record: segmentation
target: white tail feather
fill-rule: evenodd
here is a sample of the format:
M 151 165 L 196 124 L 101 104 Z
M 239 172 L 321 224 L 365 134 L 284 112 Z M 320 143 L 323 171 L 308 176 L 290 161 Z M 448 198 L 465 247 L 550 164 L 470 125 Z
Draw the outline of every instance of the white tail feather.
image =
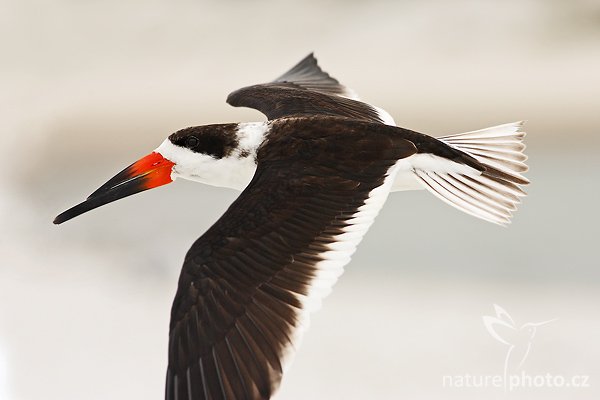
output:
M 523 152 L 526 146 L 522 143 L 525 133 L 520 130 L 523 122 L 517 122 L 465 133 L 444 136 L 437 139 L 471 156 L 485 167 L 486 171 L 480 174 L 464 173 L 450 170 L 414 168 L 414 172 L 425 188 L 447 203 L 469 214 L 487 221 L 502 225 L 508 224 L 519 200 L 525 193 L 520 186 L 530 182 L 521 174 L 529 170 L 524 161 L 528 158 Z

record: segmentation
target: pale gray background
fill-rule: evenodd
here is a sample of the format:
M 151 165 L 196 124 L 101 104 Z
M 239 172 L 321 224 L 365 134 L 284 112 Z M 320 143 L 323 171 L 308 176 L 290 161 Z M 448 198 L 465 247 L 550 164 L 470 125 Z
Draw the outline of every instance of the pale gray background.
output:
M 394 193 L 321 311 L 317 314 L 281 390 L 279 399 L 493 399 L 600 399 L 600 265 L 598 261 L 600 89 L 600 2 L 592 0 L 540 1 L 293 1 L 0 1 L 0 125 L 2 163 L 0 169 L 0 400 L 161 399 L 163 392 L 169 311 L 184 253 L 194 240 L 213 223 L 236 196 L 235 192 L 183 181 L 109 205 L 58 227 L 51 224 L 54 215 L 81 200 L 118 171 L 157 146 L 171 132 L 189 125 L 263 119 L 257 111 L 230 108 L 223 102 L 228 92 L 244 85 L 271 80 L 314 49 L 322 67 L 368 100 L 388 110 L 401 126 L 435 135 L 465 131 L 526 118 L 531 187 L 511 226 L 504 229 L 460 213 L 425 192 Z M 524 368 L 529 374 L 590 375 L 590 389 L 523 389 L 505 395 L 501 389 L 443 389 L 442 375 L 500 375 L 507 348 L 487 334 L 481 316 L 494 314 L 493 303 L 503 306 L 519 324 L 559 318 L 539 330 Z

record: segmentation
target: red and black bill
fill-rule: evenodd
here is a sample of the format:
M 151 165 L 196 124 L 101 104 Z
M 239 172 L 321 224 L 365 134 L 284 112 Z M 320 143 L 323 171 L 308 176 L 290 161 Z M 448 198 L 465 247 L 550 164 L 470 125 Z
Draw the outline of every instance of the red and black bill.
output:
M 54 220 L 54 224 L 60 224 L 86 212 L 122 198 L 153 188 L 172 182 L 171 173 L 174 163 L 167 159 L 157 152 L 153 152 L 137 161 L 126 168 L 95 191 L 83 202 L 73 207 L 58 215 Z

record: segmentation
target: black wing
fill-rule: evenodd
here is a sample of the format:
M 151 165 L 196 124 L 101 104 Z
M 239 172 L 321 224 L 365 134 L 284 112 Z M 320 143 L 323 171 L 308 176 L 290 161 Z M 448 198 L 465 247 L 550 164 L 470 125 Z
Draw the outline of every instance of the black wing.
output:
M 342 85 L 319 67 L 314 56 L 310 54 L 291 69 L 273 82 L 245 87 L 230 93 L 226 102 L 233 106 L 254 108 L 266 115 L 271 120 L 284 117 L 322 115 L 347 117 L 354 119 L 381 123 L 390 122 L 391 117 L 381 109 L 360 101 L 354 92 Z
M 269 399 L 279 385 L 285 365 L 297 344 L 309 310 L 316 308 L 332 286 L 385 200 L 391 181 L 385 176 L 397 160 L 415 153 L 416 149 L 411 141 L 375 134 L 356 135 L 343 132 L 334 138 L 315 135 L 316 126 L 305 128 L 306 136 L 271 138 L 260 151 L 257 171 L 251 183 L 218 221 L 192 246 L 185 259 L 171 316 L 166 399 Z
M 339 96 L 355 100 L 359 100 L 358 96 L 353 90 L 348 88 L 343 85 L 336 79 L 332 77 L 321 69 L 313 53 L 311 53 L 288 71 L 272 82 L 276 83 L 287 84 L 291 87 L 301 88 L 312 91 L 334 96 Z

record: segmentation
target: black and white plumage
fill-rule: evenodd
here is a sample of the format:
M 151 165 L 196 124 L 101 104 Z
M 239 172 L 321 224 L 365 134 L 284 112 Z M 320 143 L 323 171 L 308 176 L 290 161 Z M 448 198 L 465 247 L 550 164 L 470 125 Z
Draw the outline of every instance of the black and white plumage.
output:
M 258 168 L 250 184 L 220 219 L 192 247 L 186 257 L 172 314 L 167 399 L 183 398 L 191 392 L 195 398 L 268 398 L 279 384 L 288 353 L 293 351 L 308 311 L 317 307 L 322 297 L 329 291 L 385 200 L 391 182 L 385 183 L 397 160 L 416 152 L 415 146 L 405 139 L 366 129 L 344 120 L 331 121 L 332 130 L 322 131 L 320 118 L 275 122 L 265 145 L 258 152 Z M 291 129 L 299 134 L 287 135 Z M 321 154 L 331 155 L 322 160 Z M 356 141 L 364 145 L 352 146 Z
M 336 80 L 320 69 L 314 56 L 310 54 L 290 70 L 272 82 L 250 86 L 235 91 L 228 96 L 227 103 L 233 106 L 254 108 L 260 111 L 270 119 L 309 116 L 331 116 L 346 117 L 355 120 L 362 120 L 387 123 L 395 125 L 393 120 L 388 113 L 374 106 L 360 101 L 355 92 L 342 85 Z
M 155 151 L 122 171 L 80 204 L 58 216 L 54 223 L 61 223 L 91 209 L 142 190 L 166 184 L 178 177 L 244 190 L 221 218 L 193 244 L 185 258 L 171 314 L 166 392 L 166 400 L 197 399 L 268 399 L 276 391 L 308 321 L 308 313 L 320 306 L 391 192 L 424 188 L 456 208 L 487 221 L 506 225 L 523 192 L 520 186 L 526 184 L 521 124 L 510 124 L 437 139 L 396 126 L 387 112 L 358 100 L 358 96 L 321 70 L 312 54 L 273 82 L 239 89 L 227 97 L 230 105 L 256 108 L 268 117 L 268 122 L 210 125 L 183 129 L 171 135 Z

